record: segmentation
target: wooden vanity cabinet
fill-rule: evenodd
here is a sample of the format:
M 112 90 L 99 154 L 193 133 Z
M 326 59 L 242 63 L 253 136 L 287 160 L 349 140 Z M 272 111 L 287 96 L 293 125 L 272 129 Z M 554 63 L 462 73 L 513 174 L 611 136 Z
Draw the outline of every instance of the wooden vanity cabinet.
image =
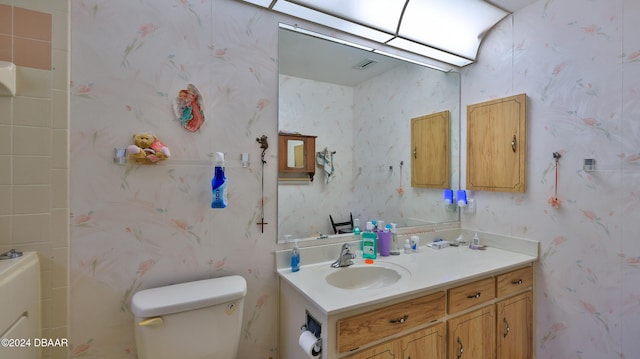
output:
M 496 288 L 498 298 L 503 298 L 496 303 L 497 353 L 497 359 L 533 359 L 533 267 L 529 266 L 500 275 L 496 277 Z
M 485 277 L 424 295 L 404 299 L 398 298 L 389 304 L 357 309 L 328 316 L 320 312 L 298 292 L 286 283 L 281 283 L 280 307 L 281 311 L 281 337 L 284 341 L 280 348 L 281 358 L 288 359 L 301 357 L 297 341 L 302 320 L 297 313 L 310 313 L 322 324 L 323 348 L 323 358 L 328 359 L 506 359 L 531 359 L 535 357 L 533 341 L 533 264 Z
M 315 144 L 316 136 L 312 136 L 293 134 L 279 134 L 278 139 L 278 169 L 279 173 L 289 175 L 294 174 L 306 175 L 312 181 L 315 174 L 315 157 L 316 153 L 315 148 Z
M 533 267 L 529 266 L 493 277 L 480 280 L 448 290 L 448 313 L 454 315 L 460 312 L 464 314 L 451 318 L 447 318 L 448 350 L 448 359 L 463 359 L 467 358 L 480 359 L 490 358 L 503 359 L 531 359 L 533 354 L 533 304 L 532 300 L 533 276 Z M 465 310 L 483 305 L 486 305 L 465 314 Z
M 356 350 L 361 347 L 374 342 L 435 321 L 444 316 L 445 308 L 445 291 L 416 298 L 381 308 L 373 311 L 342 319 L 337 322 L 337 348 L 340 353 Z
M 492 305 L 488 305 L 482 308 L 448 320 L 448 359 L 493 359 L 495 356 L 495 307 Z
M 345 358 L 350 359 L 396 359 L 400 358 L 397 348 L 397 343 L 394 341 L 390 341 L 359 352 L 349 356 Z
M 428 328 L 422 329 L 393 340 L 384 343 L 362 351 L 347 357 L 349 359 L 414 359 L 426 358 L 433 359 L 446 359 L 445 346 L 445 327 L 444 323 L 439 323 Z
M 454 314 L 463 310 L 489 301 L 495 298 L 495 279 L 492 277 L 474 282 L 461 286 L 455 288 L 449 289 L 447 297 L 448 301 L 448 314 Z
M 531 291 L 527 291 L 514 297 L 500 301 L 496 304 L 497 316 L 497 359 L 531 359 L 533 351 L 532 346 L 533 329 L 532 304 L 533 299 Z

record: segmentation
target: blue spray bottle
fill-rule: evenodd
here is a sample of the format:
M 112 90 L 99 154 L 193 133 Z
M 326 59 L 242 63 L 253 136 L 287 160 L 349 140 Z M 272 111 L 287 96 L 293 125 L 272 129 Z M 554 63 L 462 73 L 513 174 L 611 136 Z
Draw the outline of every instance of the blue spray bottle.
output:
M 220 152 L 216 152 L 216 162 L 214 171 L 214 175 L 211 182 L 212 188 L 212 198 L 211 208 L 227 208 L 227 180 L 224 171 L 224 153 Z

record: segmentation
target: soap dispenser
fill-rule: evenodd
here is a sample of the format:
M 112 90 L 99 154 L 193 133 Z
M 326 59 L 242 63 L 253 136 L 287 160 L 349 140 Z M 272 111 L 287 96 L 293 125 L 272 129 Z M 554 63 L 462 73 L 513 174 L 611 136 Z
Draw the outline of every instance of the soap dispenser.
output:
M 291 254 L 291 270 L 292 272 L 296 272 L 300 270 L 300 255 L 297 240 L 296 238 Z
M 472 245 L 477 247 L 481 246 L 480 239 L 477 232 L 476 232 L 472 240 Z

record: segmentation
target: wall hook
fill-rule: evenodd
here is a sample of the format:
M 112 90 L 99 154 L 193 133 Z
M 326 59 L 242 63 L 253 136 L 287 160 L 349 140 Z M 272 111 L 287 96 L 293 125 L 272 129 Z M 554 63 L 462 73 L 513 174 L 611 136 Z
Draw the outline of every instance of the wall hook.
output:
M 561 203 L 561 202 L 558 198 L 558 175 L 559 159 L 563 156 L 558 152 L 553 152 L 553 157 L 556 163 L 555 174 L 555 196 L 551 197 L 548 199 L 548 203 L 554 208 L 558 209 L 560 207 Z
M 266 150 L 269 146 L 268 147 L 267 136 L 263 134 L 260 138 L 256 138 L 256 140 L 260 145 L 261 150 L 262 148 L 261 159 L 262 164 L 261 167 L 262 171 L 261 172 L 261 197 L 260 201 L 261 213 L 261 221 L 256 224 L 261 226 L 261 233 L 264 233 L 264 225 L 268 224 L 264 219 L 264 167 L 266 163 L 265 159 L 265 154 Z

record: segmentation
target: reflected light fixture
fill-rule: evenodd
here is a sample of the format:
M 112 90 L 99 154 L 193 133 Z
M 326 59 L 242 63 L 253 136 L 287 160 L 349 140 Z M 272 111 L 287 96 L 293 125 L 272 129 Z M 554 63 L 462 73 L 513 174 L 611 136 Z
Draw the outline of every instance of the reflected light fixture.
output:
M 497 23 L 510 13 L 483 0 L 242 0 L 247 2 L 374 41 L 456 66 L 461 67 L 471 64 L 475 61 L 479 47 L 486 33 Z

